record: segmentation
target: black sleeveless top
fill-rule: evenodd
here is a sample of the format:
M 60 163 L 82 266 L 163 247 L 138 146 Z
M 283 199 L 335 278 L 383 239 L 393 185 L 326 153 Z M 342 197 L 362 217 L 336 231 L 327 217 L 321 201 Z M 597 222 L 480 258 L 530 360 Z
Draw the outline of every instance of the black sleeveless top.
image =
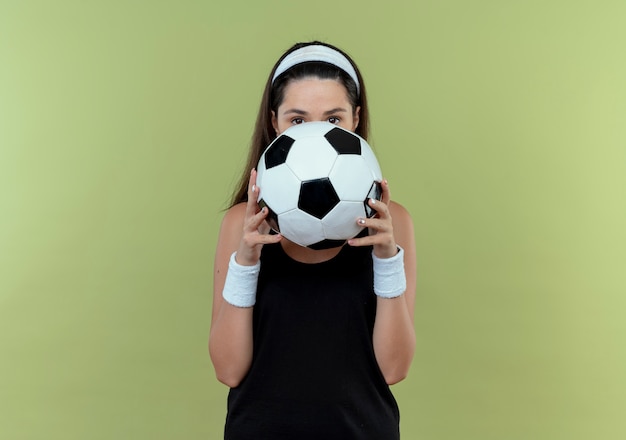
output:
M 373 291 L 371 247 L 356 247 L 344 246 L 337 256 L 328 261 L 316 264 L 301 263 L 289 258 L 279 243 L 263 246 L 256 302 L 253 313 L 253 360 L 248 374 L 239 386 L 230 390 L 225 431 L 225 440 L 305 440 L 309 439 L 322 440 L 399 440 L 399 411 L 395 400 L 379 368 L 374 354 L 372 338 L 376 309 L 376 297 Z

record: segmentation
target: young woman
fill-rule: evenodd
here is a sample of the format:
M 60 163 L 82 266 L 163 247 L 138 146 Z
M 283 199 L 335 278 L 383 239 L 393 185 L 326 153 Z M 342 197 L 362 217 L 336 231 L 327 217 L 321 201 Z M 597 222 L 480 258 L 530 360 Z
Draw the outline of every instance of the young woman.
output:
M 335 47 L 319 42 L 296 44 L 279 59 L 268 78 L 257 120 L 247 167 L 220 228 L 214 268 L 214 292 L 209 349 L 218 380 L 230 387 L 224 439 L 326 439 L 362 439 L 391 440 L 399 438 L 399 410 L 388 386 L 405 379 L 413 356 L 415 341 L 413 318 L 416 277 L 416 260 L 412 221 L 407 211 L 391 199 L 388 182 L 382 181 L 382 201 L 369 200 L 369 204 L 377 213 L 374 218 L 354 220 L 365 227 L 364 233 L 337 248 L 314 250 L 299 246 L 278 234 L 272 234 L 265 220 L 267 211 L 258 207 L 255 167 L 263 151 L 275 137 L 292 125 L 314 121 L 327 121 L 352 131 L 367 139 L 369 122 L 365 87 L 359 70 L 347 54 Z

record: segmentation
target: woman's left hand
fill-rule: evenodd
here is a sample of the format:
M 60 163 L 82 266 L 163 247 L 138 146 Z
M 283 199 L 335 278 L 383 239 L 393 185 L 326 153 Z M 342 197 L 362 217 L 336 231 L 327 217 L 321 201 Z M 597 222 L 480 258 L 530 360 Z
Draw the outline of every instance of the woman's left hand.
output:
M 387 180 L 383 179 L 381 183 L 382 191 L 382 196 L 380 201 L 373 199 L 368 199 L 368 205 L 377 212 L 373 218 L 363 218 L 357 219 L 357 223 L 361 226 L 369 228 L 369 235 L 364 237 L 349 240 L 348 244 L 352 246 L 365 246 L 372 245 L 374 253 L 378 258 L 389 258 L 394 256 L 398 252 L 396 242 L 394 237 L 392 219 L 389 209 L 390 197 L 390 192 Z

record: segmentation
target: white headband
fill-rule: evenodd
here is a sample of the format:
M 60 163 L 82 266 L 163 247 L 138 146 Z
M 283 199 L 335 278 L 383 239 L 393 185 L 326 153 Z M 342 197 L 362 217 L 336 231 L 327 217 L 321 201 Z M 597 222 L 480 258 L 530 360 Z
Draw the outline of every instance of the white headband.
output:
M 277 77 L 292 67 L 298 64 L 311 61 L 319 61 L 331 64 L 339 68 L 348 74 L 356 83 L 357 91 L 360 95 L 360 86 L 357 74 L 354 68 L 348 59 L 338 51 L 323 45 L 308 45 L 289 53 L 281 62 L 275 71 L 272 80 L 273 84 Z

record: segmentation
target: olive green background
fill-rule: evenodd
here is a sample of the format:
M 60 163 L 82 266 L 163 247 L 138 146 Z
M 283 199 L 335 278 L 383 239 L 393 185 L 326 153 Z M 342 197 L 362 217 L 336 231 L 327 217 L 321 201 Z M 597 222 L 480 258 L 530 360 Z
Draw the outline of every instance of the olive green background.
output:
M 223 208 L 242 167 L 264 81 L 276 58 L 295 41 L 319 39 L 344 47 L 360 64 L 369 90 L 373 122 L 372 141 L 395 199 L 411 210 L 415 226 L 420 271 L 416 305 L 417 352 L 409 378 L 393 387 L 402 410 L 402 438 L 431 440 L 626 439 L 626 118 L 626 3 L 620 0 L 488 1 L 334 1 L 302 2 L 254 1 L 0 1 L 0 439 L 220 439 L 228 390 L 215 380 L 206 347 L 210 316 L 212 260 Z

